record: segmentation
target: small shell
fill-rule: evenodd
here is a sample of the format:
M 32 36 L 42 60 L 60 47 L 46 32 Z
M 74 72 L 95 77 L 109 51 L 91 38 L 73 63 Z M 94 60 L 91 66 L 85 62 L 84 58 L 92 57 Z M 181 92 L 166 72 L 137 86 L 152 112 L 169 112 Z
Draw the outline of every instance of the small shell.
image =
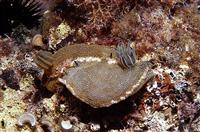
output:
M 37 47 L 41 47 L 45 45 L 44 44 L 42 40 L 42 35 L 38 34 L 37 34 L 33 37 L 32 41 L 32 45 Z
M 50 132 L 54 132 L 54 128 L 53 124 L 49 121 L 44 119 L 41 120 L 41 125 L 45 127 L 46 127 L 46 129 Z
M 25 113 L 23 114 L 19 117 L 17 121 L 17 125 L 22 126 L 26 123 L 30 124 L 32 128 L 33 127 L 36 125 L 36 117 L 31 113 Z
M 72 125 L 69 120 L 64 121 L 66 120 L 62 120 L 60 123 L 61 127 L 64 132 L 67 131 L 71 130 L 73 126 Z

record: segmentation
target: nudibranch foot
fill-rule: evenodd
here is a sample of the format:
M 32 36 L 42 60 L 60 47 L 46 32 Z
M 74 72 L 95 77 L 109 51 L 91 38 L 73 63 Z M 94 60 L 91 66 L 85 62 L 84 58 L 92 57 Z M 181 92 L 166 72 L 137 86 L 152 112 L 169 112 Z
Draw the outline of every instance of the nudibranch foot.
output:
M 71 93 L 76 97 L 86 103 L 95 108 L 106 107 L 119 102 L 125 99 L 131 95 L 132 95 L 142 88 L 142 87 L 148 80 L 154 76 L 154 75 L 151 70 L 151 66 L 152 66 L 150 62 L 146 61 L 147 62 L 142 62 L 136 63 L 134 67 L 129 70 L 124 70 L 117 64 L 109 64 L 105 62 L 95 63 L 94 64 L 89 66 L 85 64 L 81 65 L 78 67 L 70 68 L 66 70 L 67 75 L 65 75 L 61 78 L 59 78 L 59 81 L 64 84 Z

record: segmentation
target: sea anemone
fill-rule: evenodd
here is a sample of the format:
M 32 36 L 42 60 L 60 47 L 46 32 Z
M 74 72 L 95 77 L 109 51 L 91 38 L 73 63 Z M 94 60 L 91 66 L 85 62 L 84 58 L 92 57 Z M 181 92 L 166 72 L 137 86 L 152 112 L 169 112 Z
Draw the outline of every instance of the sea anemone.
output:
M 40 19 L 42 15 L 43 10 L 42 7 L 42 3 L 36 0 L 0 0 L 0 35 L 3 35 L 11 32 L 13 28 L 17 27 L 18 25 L 22 24 L 28 28 L 29 29 L 39 25 Z

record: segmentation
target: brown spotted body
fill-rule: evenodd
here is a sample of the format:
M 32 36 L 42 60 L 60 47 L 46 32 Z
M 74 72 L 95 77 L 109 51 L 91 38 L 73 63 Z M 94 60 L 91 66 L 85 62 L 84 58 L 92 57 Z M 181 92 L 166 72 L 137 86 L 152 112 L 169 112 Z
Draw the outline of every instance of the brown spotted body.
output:
M 152 64 L 147 61 L 144 62 L 132 63 L 136 60 L 131 60 L 130 53 L 126 54 L 127 51 L 128 50 L 121 50 L 126 53 L 120 55 L 125 57 L 120 58 L 123 62 L 124 68 L 117 63 L 118 58 L 116 53 L 116 49 L 105 46 L 93 45 L 74 45 L 71 51 L 69 46 L 67 46 L 57 52 L 50 57 L 54 58 L 51 64 L 51 69 L 56 69 L 57 66 L 67 59 L 72 59 L 74 62 L 79 61 L 79 65 L 74 67 L 68 68 L 64 68 L 62 75 L 55 79 L 60 82 L 64 84 L 74 96 L 86 103 L 95 108 L 103 107 L 107 107 L 120 101 L 125 99 L 129 96 L 132 95 L 142 88 L 142 87 L 153 75 L 151 70 Z M 39 66 L 38 63 L 37 56 L 36 61 Z M 45 62 L 43 63 L 49 65 L 49 64 Z M 128 67 L 126 70 L 124 67 Z M 48 87 L 48 81 L 47 84 Z

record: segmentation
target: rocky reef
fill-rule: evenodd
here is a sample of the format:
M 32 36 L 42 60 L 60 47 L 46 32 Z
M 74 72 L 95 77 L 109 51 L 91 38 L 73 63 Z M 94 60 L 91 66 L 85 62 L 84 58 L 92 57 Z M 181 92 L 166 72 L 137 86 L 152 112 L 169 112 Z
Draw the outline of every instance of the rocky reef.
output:
M 0 0 L 0 7 L 8 7 L 0 9 L 0 26 L 4 29 L 0 31 L 0 131 L 18 132 L 16 131 L 36 131 L 108 131 L 112 132 L 129 131 L 200 131 L 200 27 L 200 2 L 196 0 L 92 0 L 38 0 L 34 2 L 33 0 Z M 101 90 L 102 87 L 109 87 L 109 89 L 105 88 Z M 1 12 L 9 12 L 8 15 Z M 122 43 L 123 47 L 117 47 Z M 15 9 L 21 10 L 17 13 Z

